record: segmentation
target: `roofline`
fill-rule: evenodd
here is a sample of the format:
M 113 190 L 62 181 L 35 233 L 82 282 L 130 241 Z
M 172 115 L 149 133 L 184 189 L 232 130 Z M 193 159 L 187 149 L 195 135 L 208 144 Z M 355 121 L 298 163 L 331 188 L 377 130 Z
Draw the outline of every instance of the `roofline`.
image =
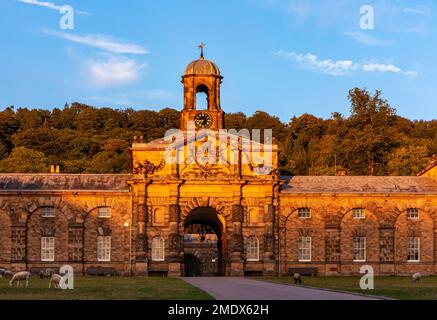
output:
M 428 167 L 424 169 L 416 175 L 418 176 L 419 176 L 419 177 L 424 175 L 424 174 L 428 172 L 436 166 L 437 166 L 437 160 L 434 160 Z

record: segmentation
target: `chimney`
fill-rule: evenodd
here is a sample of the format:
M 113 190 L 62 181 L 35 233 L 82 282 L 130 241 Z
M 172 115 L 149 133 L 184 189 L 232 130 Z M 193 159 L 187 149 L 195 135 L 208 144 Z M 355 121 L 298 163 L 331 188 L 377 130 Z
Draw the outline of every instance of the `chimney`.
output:
M 337 169 L 337 174 L 335 175 L 340 176 L 348 176 L 347 170 L 345 169 L 339 169 L 338 171 Z

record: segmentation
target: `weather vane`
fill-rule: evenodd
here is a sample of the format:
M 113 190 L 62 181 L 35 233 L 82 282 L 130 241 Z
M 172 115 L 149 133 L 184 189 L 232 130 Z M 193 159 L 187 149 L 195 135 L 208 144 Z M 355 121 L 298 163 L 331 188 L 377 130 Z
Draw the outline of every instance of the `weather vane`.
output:
M 205 58 L 204 57 L 204 49 L 206 45 L 202 42 L 198 47 L 201 51 L 201 59 Z

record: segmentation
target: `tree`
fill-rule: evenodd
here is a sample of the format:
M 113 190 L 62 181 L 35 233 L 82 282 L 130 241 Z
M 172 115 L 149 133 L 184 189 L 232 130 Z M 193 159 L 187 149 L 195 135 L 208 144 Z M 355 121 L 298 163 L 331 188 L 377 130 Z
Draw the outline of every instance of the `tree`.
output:
M 29 149 L 25 147 L 19 147 L 14 149 L 8 157 L 0 161 L 0 172 L 11 173 L 45 173 L 49 171 L 49 167 L 47 163 L 46 159 L 43 153 Z
M 373 175 L 377 174 L 382 175 L 387 173 L 387 161 L 389 153 L 400 145 L 401 137 L 396 128 L 397 120 L 395 109 L 390 106 L 387 101 L 383 99 L 380 91 L 376 91 L 373 96 L 365 89 L 361 89 L 355 88 L 349 92 L 349 99 L 351 103 L 351 116 L 345 121 L 345 125 L 339 129 L 337 136 L 337 148 L 336 153 L 340 156 L 341 164 L 348 169 L 350 173 L 357 175 Z
M 427 166 L 431 159 L 428 155 L 428 149 L 422 146 L 408 145 L 408 146 L 399 148 L 393 151 L 389 158 L 388 166 L 389 174 L 395 176 L 414 176 Z

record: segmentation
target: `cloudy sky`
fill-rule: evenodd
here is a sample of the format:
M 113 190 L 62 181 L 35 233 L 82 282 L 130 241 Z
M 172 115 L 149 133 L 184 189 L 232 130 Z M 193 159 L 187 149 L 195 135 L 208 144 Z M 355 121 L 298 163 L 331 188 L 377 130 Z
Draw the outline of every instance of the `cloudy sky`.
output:
M 250 114 L 258 110 L 265 110 L 287 122 L 293 116 L 309 113 L 326 118 L 334 111 L 349 114 L 348 90 L 356 86 L 371 90 L 380 89 L 400 115 L 413 119 L 437 119 L 437 0 L 250 0 L 218 1 L 170 0 L 166 1 L 138 0 L 109 1 L 105 0 L 1 0 L 0 5 L 0 38 L 2 43 L 0 53 L 0 108 L 10 105 L 52 109 L 76 101 L 102 107 L 149 109 L 159 110 L 164 107 L 182 108 L 182 89 L 180 78 L 187 64 L 199 56 L 197 45 L 201 42 L 206 42 L 205 57 L 217 63 L 224 77 L 222 93 L 222 106 L 228 113 L 241 111 Z M 75 10 L 73 31 L 60 29 L 61 10 L 64 5 L 70 5 Z M 375 11 L 374 30 L 364 30 L 359 26 L 363 16 L 359 10 L 365 5 L 370 5 Z

